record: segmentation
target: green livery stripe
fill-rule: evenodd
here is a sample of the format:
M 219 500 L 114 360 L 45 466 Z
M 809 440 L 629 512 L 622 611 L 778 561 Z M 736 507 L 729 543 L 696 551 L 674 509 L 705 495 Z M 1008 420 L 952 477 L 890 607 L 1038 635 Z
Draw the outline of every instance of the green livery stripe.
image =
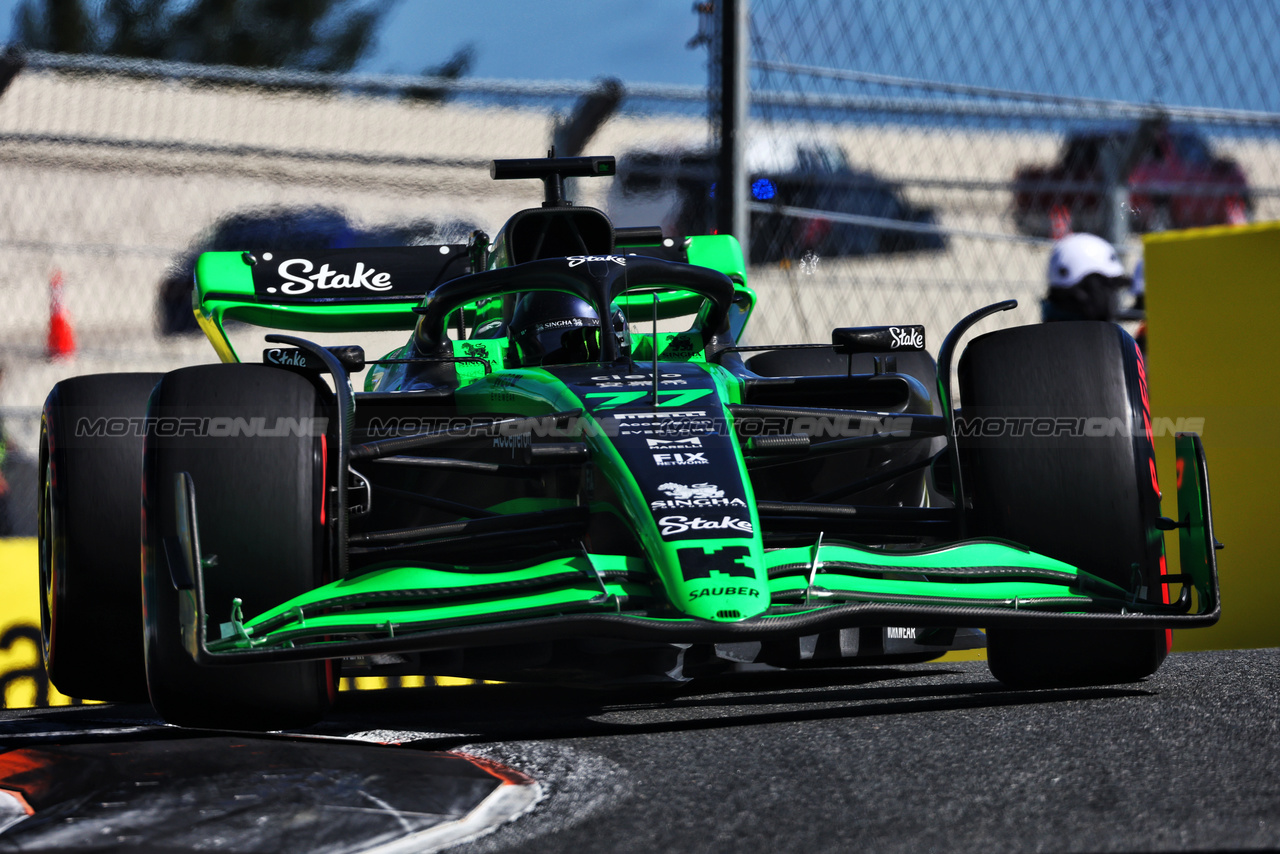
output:
M 654 597 L 658 579 L 642 557 L 583 553 L 562 555 L 525 567 L 414 566 L 386 568 L 327 584 L 246 621 L 226 624 L 223 639 L 211 643 L 211 650 L 224 650 L 287 645 L 295 641 L 330 636 L 411 633 L 448 625 L 504 621 L 538 615 L 617 612 L 624 602 L 642 602 L 659 610 L 639 613 L 632 606 L 628 615 L 678 623 L 692 622 L 687 618 L 664 616 Z M 1053 609 L 1086 612 L 1094 602 L 1116 603 L 1104 586 L 1082 592 L 1082 579 L 1092 577 L 1058 561 L 1003 543 L 975 542 L 912 552 L 875 550 L 838 542 L 823 545 L 815 566 L 812 547 L 779 549 L 765 553 L 771 602 L 762 617 L 784 616 L 836 605 L 860 602 Z M 972 580 L 872 577 L 841 571 L 842 565 L 887 574 L 969 572 Z M 1007 576 L 998 580 L 980 580 L 992 570 Z M 1016 577 L 1021 570 L 1034 578 Z M 1058 583 L 1033 577 L 1042 574 Z M 1101 600 L 1090 593 L 1104 592 Z
M 919 599 L 1009 601 L 1041 597 L 1064 598 L 1078 598 L 1083 602 L 1092 601 L 1092 597 L 1074 591 L 1067 585 L 1019 581 L 953 583 L 934 581 L 908 581 L 896 579 L 881 579 L 818 572 L 812 591 L 825 596 L 856 600 L 864 598 L 868 601 Z M 804 592 L 808 587 L 807 579 L 796 575 L 770 581 L 771 593 L 775 600 L 790 592 Z
M 210 651 L 289 645 L 299 640 L 340 635 L 394 634 L 429 630 L 437 626 L 485 622 L 523 617 L 533 613 L 570 613 L 599 610 L 613 611 L 629 598 L 650 596 L 648 585 L 602 582 L 582 577 L 574 586 L 532 594 L 509 596 L 500 600 L 481 603 L 444 604 L 422 607 L 385 608 L 307 616 L 296 606 L 279 615 L 290 617 L 283 625 L 256 637 L 256 625 L 267 620 L 265 615 L 243 624 L 224 624 L 222 640 L 209 642 Z

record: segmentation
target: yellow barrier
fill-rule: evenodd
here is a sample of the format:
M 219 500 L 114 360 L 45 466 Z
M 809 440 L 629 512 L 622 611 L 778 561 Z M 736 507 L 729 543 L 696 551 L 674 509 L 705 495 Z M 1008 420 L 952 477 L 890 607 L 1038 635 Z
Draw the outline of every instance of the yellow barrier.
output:
M 1277 332 L 1280 328 L 1280 222 L 1248 226 L 1199 229 L 1147 235 L 1144 240 L 1148 325 L 1148 374 L 1153 415 L 1173 420 L 1202 418 L 1217 537 L 1227 548 L 1218 553 L 1223 617 L 1215 628 L 1175 633 L 1175 650 L 1280 647 L 1280 621 L 1276 612 L 1280 591 L 1280 565 L 1272 539 L 1280 509 L 1276 478 L 1280 470 L 1280 379 L 1277 375 Z M 1173 434 L 1156 439 L 1165 516 L 1176 518 Z M 1176 570 L 1177 537 L 1169 535 L 1171 572 Z
M 77 701 L 58 692 L 49 682 L 42 660 L 39 618 L 39 597 L 37 541 L 33 538 L 0 539 L 0 708 L 21 708 L 50 705 L 68 705 Z
M 39 614 L 38 550 L 35 538 L 0 539 L 0 708 L 23 708 L 68 705 L 83 702 L 59 693 L 49 682 L 42 660 Z M 480 684 L 478 680 L 447 677 L 404 676 L 400 677 L 344 677 L 339 684 L 342 691 L 378 690 L 397 687 L 414 688 L 430 685 L 445 686 Z

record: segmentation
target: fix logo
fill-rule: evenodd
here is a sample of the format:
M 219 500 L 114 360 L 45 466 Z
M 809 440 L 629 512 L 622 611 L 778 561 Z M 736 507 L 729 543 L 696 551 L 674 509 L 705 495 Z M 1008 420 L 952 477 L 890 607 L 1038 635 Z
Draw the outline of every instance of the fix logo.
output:
M 678 515 L 661 517 L 658 521 L 662 536 L 669 536 L 690 531 L 715 531 L 728 530 L 742 532 L 749 534 L 753 533 L 753 527 L 750 521 L 729 515 L 724 515 L 719 519 Z
M 710 463 L 705 456 L 705 452 L 673 452 L 669 453 L 657 453 L 651 454 L 656 465 L 664 466 L 706 465 Z
M 379 272 L 372 267 L 366 267 L 363 262 L 357 262 L 353 271 L 349 273 L 338 272 L 325 263 L 317 270 L 311 260 L 304 258 L 294 258 L 280 262 L 277 273 L 284 282 L 278 287 L 279 292 L 291 296 L 296 296 L 308 293 L 315 289 L 325 290 L 334 289 L 363 289 L 378 293 L 390 291 L 393 286 L 390 272 Z M 263 260 L 272 261 L 272 253 L 263 253 Z M 267 293 L 277 293 L 277 287 L 266 287 Z
M 596 261 L 609 262 L 615 263 L 621 266 L 626 266 L 626 260 L 624 256 L 608 255 L 586 255 L 584 256 L 567 256 L 570 268 L 578 266 L 584 263 Z

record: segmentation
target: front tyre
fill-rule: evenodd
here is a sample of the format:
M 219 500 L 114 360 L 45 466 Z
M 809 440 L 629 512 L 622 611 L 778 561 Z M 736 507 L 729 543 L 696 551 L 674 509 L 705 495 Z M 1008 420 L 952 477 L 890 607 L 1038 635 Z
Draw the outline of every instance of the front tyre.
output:
M 42 414 L 39 447 L 39 500 L 37 522 L 41 598 L 40 605 L 43 654 L 51 682 L 62 694 L 83 699 L 145 702 L 147 696 L 143 660 L 137 533 L 144 432 L 142 428 L 148 397 L 162 374 L 123 373 L 80 376 L 59 382 L 47 397 Z
M 968 347 L 958 369 L 963 418 L 971 427 L 979 417 L 987 427 L 982 434 L 960 439 L 962 466 L 971 507 L 970 535 L 1004 537 L 1118 584 L 1143 601 L 1161 602 L 1166 594 L 1162 584 L 1163 540 L 1155 524 L 1160 514 L 1144 363 L 1136 343 L 1121 327 L 1105 322 L 1064 322 L 1002 330 L 976 338 Z M 1014 687 L 1051 687 L 1132 682 L 1155 673 L 1168 652 L 1165 630 L 1060 630 L 993 628 L 987 631 L 989 668 L 997 679 Z
M 199 667 L 184 649 L 179 624 L 179 604 L 163 545 L 164 538 L 177 536 L 174 480 L 180 472 L 188 472 L 194 485 L 201 553 L 216 560 L 204 570 L 207 624 L 214 627 L 230 618 L 233 598 L 240 598 L 247 618 L 324 583 L 326 554 L 322 517 L 326 479 L 322 414 L 328 393 L 304 375 L 259 364 L 193 366 L 167 374 L 153 393 L 149 413 L 153 420 L 144 455 L 144 523 L 143 578 L 147 683 L 153 705 L 167 722 L 185 726 L 265 730 L 307 725 L 319 719 L 331 701 L 334 684 L 327 662 Z

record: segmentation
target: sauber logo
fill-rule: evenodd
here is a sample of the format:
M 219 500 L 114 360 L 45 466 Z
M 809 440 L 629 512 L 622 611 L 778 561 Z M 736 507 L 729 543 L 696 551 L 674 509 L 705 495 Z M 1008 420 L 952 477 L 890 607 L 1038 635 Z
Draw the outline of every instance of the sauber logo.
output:
M 758 598 L 760 594 L 759 590 L 750 587 L 741 586 L 737 587 L 719 587 L 705 588 L 689 591 L 689 599 L 692 600 L 708 596 L 730 596 L 734 595 L 743 596 L 749 596 Z
M 662 517 L 658 520 L 663 537 L 688 531 L 731 530 L 749 533 L 753 533 L 753 528 L 750 521 L 726 515 L 718 519 L 674 515 Z
M 307 294 L 313 290 L 346 289 L 363 289 L 377 293 L 390 291 L 393 286 L 390 273 L 377 271 L 374 267 L 368 267 L 362 262 L 357 262 L 353 271 L 349 273 L 336 271 L 327 263 L 322 264 L 317 271 L 312 261 L 304 258 L 292 258 L 280 263 L 277 272 L 283 282 L 279 287 L 279 292 L 291 296 Z M 277 287 L 266 287 L 267 293 L 277 293 Z M 271 253 L 264 253 L 263 260 L 271 260 Z

